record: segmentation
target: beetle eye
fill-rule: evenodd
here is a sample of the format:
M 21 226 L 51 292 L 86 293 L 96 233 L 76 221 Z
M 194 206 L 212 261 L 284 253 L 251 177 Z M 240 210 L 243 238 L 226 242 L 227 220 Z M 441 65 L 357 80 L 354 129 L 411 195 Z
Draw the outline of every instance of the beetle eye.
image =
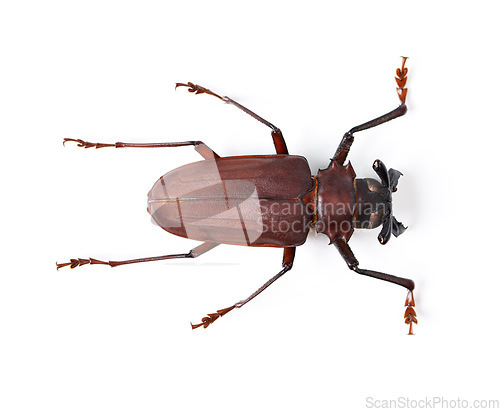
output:
M 380 193 L 383 191 L 383 187 L 381 183 L 375 179 L 370 178 L 366 178 L 365 180 L 368 188 L 371 192 Z

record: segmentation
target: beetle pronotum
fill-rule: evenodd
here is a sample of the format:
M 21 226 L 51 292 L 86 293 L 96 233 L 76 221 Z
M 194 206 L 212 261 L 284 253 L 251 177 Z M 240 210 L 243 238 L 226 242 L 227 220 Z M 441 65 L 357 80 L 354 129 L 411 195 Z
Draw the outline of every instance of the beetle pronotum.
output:
M 270 128 L 276 155 L 220 157 L 202 141 L 192 141 L 161 143 L 92 143 L 77 139 L 65 138 L 64 142 L 76 142 L 79 147 L 151 148 L 192 146 L 205 160 L 182 166 L 164 175 L 155 183 L 148 196 L 148 210 L 155 222 L 165 230 L 176 235 L 204 242 L 187 253 L 144 258 L 122 261 L 105 261 L 94 259 L 72 259 L 66 263 L 57 264 L 57 269 L 68 266 L 72 269 L 87 264 L 99 264 L 113 266 L 161 260 L 198 257 L 220 244 L 226 244 L 284 248 L 282 270 L 248 297 L 228 307 L 207 315 L 197 324 L 192 324 L 192 328 L 207 327 L 217 319 L 235 308 L 240 308 L 258 295 L 292 268 L 296 247 L 304 243 L 311 228 L 328 236 L 352 271 L 389 282 L 408 288 L 404 318 L 409 327 L 409 334 L 413 334 L 413 323 L 417 323 L 413 293 L 414 284 L 412 280 L 361 268 L 348 243 L 355 229 L 371 229 L 383 225 L 378 237 L 380 244 L 386 244 L 392 235 L 399 236 L 406 228 L 392 216 L 392 193 L 396 191 L 400 172 L 386 167 L 379 159 L 372 164 L 381 181 L 357 178 L 351 165 L 346 159 L 354 139 L 355 133 L 377 126 L 404 115 L 407 110 L 406 104 L 407 58 L 403 57 L 402 66 L 396 70 L 397 90 L 400 102 L 398 107 L 384 115 L 355 127 L 345 133 L 328 167 L 312 175 L 307 161 L 303 156 L 290 155 L 280 129 L 240 104 L 228 97 L 219 95 L 204 87 L 191 83 L 177 83 L 175 87 L 187 87 L 189 92 L 197 94 L 208 94 L 236 107 Z

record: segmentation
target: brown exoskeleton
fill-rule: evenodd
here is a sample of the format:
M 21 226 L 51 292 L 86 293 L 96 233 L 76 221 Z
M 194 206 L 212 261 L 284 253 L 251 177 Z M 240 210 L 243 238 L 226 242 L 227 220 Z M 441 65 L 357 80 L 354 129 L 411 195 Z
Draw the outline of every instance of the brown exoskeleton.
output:
M 161 177 L 149 192 L 148 210 L 155 222 L 165 230 L 179 236 L 204 242 L 187 253 L 120 261 L 105 261 L 93 259 L 72 259 L 67 263 L 57 264 L 58 269 L 67 266 L 74 268 L 87 264 L 105 264 L 113 267 L 126 264 L 180 258 L 195 258 L 221 244 L 228 244 L 284 248 L 282 270 L 247 298 L 205 317 L 192 328 L 206 327 L 233 309 L 242 307 L 292 268 L 296 247 L 304 243 L 311 228 L 328 236 L 346 262 L 349 268 L 357 273 L 394 283 L 408 289 L 404 318 L 409 327 L 409 334 L 413 334 L 413 323 L 417 323 L 413 293 L 414 284 L 412 280 L 361 268 L 348 243 L 355 229 L 372 229 L 382 225 L 378 240 L 385 245 L 393 234 L 398 237 L 406 228 L 392 216 L 392 193 L 396 191 L 400 172 L 388 168 L 378 159 L 372 165 L 381 180 L 357 178 L 351 164 L 345 162 L 356 133 L 377 126 L 404 115 L 406 111 L 407 78 L 406 57 L 403 57 L 402 66 L 395 71 L 400 106 L 384 115 L 355 127 L 345 133 L 337 150 L 326 169 L 319 170 L 313 177 L 306 159 L 302 156 L 290 155 L 280 129 L 230 98 L 216 94 L 210 90 L 192 83 L 177 83 L 176 87 L 187 87 L 190 93 L 211 95 L 238 108 L 270 128 L 276 151 L 274 155 L 221 157 L 201 141 L 161 143 L 116 143 L 112 144 L 92 143 L 77 139 L 65 139 L 65 143 L 73 140 L 80 147 L 146 148 L 192 146 L 200 153 L 204 160 L 177 168 Z

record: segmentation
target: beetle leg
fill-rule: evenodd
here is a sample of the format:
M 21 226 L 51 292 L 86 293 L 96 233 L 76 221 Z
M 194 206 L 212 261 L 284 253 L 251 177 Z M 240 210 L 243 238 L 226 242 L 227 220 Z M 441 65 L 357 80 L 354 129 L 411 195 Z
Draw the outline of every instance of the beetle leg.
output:
M 395 79 L 398 85 L 397 92 L 401 103 L 399 107 L 384 115 L 355 127 L 345 133 L 340 143 L 332 160 L 336 161 L 340 164 L 344 163 L 354 140 L 354 133 L 374 127 L 404 115 L 407 110 L 405 103 L 407 92 L 407 88 L 405 88 L 408 70 L 405 65 L 407 57 L 402 57 L 403 61 L 401 67 L 396 70 L 397 77 Z
M 413 335 L 413 323 L 417 324 L 416 313 L 414 308 L 415 304 L 414 297 L 413 298 L 414 283 L 412 280 L 383 273 L 369 270 L 361 269 L 358 267 L 359 263 L 348 244 L 342 239 L 338 239 L 333 242 L 346 262 L 349 268 L 359 274 L 387 281 L 404 287 L 408 289 L 408 294 L 405 303 L 406 309 L 404 315 L 405 323 L 409 325 L 409 335 Z
M 130 260 L 122 261 L 103 261 L 91 258 L 87 259 L 70 259 L 70 262 L 62 263 L 56 263 L 57 270 L 64 267 L 69 266 L 71 269 L 88 264 L 92 265 L 95 264 L 107 265 L 113 267 L 128 264 L 163 260 L 183 258 L 195 258 L 218 246 L 218 243 L 206 242 L 194 248 L 190 252 L 183 254 L 174 254 L 154 257 L 150 257 Z
M 247 108 L 230 98 L 226 96 L 221 96 L 204 87 L 189 82 L 187 83 L 176 83 L 176 88 L 180 86 L 186 87 L 188 88 L 188 92 L 198 94 L 207 94 L 218 98 L 227 104 L 231 104 L 265 125 L 272 129 L 271 133 L 276 150 L 278 154 L 288 154 L 288 150 L 284 138 L 280 129 Z
M 214 313 L 209 314 L 205 317 L 202 318 L 201 323 L 197 324 L 191 324 L 193 330 L 202 326 L 206 328 L 216 320 L 235 308 L 240 308 L 243 306 L 262 292 L 278 279 L 292 268 L 294 258 L 295 254 L 295 247 L 285 247 L 282 266 L 283 268 L 280 272 L 269 280 L 257 290 L 247 298 L 238 302 L 231 306 L 220 310 L 218 310 Z
M 63 145 L 67 142 L 76 142 L 78 147 L 89 148 L 96 148 L 96 149 L 105 147 L 124 148 L 158 148 L 171 147 L 194 146 L 195 150 L 203 156 L 207 160 L 221 157 L 201 141 L 168 142 L 164 143 L 129 143 L 117 142 L 112 144 L 106 143 L 95 143 L 84 141 L 81 139 L 64 138 Z

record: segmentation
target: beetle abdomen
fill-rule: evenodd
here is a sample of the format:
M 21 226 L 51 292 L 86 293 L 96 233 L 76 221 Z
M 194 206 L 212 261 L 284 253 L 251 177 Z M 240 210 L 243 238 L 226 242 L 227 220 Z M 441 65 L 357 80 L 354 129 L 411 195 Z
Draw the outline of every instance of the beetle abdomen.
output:
M 307 160 L 302 156 L 274 155 L 270 156 L 243 156 L 219 158 L 197 162 L 182 166 L 165 174 L 155 184 L 148 195 L 148 210 L 157 224 L 169 232 L 179 236 L 201 241 L 254 246 L 274 246 L 278 247 L 297 246 L 305 242 L 313 217 L 306 207 L 298 200 L 301 195 L 311 190 L 313 182 Z

